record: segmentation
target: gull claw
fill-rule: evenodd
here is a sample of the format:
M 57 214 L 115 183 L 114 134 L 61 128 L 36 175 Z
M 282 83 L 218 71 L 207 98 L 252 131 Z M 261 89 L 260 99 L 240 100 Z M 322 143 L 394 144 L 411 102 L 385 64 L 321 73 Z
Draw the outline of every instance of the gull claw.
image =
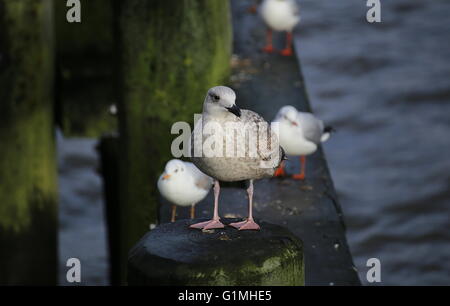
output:
M 252 220 L 248 220 L 231 224 L 229 225 L 239 229 L 240 231 L 243 230 L 260 230 L 260 226 Z
M 291 48 L 287 48 L 280 51 L 281 56 L 282 55 L 285 56 L 292 56 L 293 54 L 293 52 Z
M 240 222 L 230 223 L 229 226 L 231 226 L 237 229 L 238 229 L 244 225 L 247 221 L 244 221 Z
M 292 178 L 296 180 L 304 180 L 305 178 L 305 174 L 295 174 L 291 176 L 293 177 Z
M 190 225 L 189 228 L 200 229 L 206 229 L 204 230 L 213 229 L 224 228 L 223 222 L 222 224 L 220 221 L 221 220 L 215 220 L 214 219 L 204 222 L 202 222 Z
M 273 46 L 269 45 L 265 47 L 261 50 L 266 53 L 271 53 L 275 52 L 275 48 L 274 50 Z

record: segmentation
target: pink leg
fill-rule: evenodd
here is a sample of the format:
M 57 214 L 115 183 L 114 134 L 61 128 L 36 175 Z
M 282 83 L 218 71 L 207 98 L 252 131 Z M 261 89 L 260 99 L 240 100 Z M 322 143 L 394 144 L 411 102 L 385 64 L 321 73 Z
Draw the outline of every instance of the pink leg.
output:
M 272 42 L 272 31 L 271 29 L 267 29 L 266 40 L 266 45 L 263 49 L 263 51 L 267 53 L 271 53 L 275 51 L 274 50 Z
M 292 32 L 287 32 L 286 39 L 286 48 L 281 51 L 281 55 L 286 56 L 291 56 L 293 54 L 292 47 L 292 41 L 293 39 Z
M 246 221 L 232 223 L 229 225 L 239 229 L 240 230 L 259 230 L 260 226 L 254 222 L 252 214 L 253 191 L 253 180 L 250 180 L 250 185 L 247 191 L 249 199 L 249 215 Z
M 190 228 L 201 229 L 209 229 L 224 228 L 224 226 L 220 221 L 220 219 L 218 213 L 218 199 L 220 192 L 220 186 L 219 181 L 215 180 L 214 183 L 214 212 L 213 219 L 209 221 L 199 223 L 190 225 Z

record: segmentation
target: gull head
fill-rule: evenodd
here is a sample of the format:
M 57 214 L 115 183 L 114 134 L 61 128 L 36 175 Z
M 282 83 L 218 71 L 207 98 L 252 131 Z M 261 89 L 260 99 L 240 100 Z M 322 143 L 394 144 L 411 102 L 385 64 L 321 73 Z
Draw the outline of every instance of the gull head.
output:
M 186 169 L 185 165 L 182 161 L 177 159 L 173 159 L 166 163 L 165 170 L 162 176 L 162 180 L 168 180 L 174 177 L 178 176 L 186 171 Z
M 298 124 L 297 116 L 298 112 L 296 108 L 292 106 L 288 105 L 286 105 L 281 108 L 278 114 L 278 116 L 280 119 L 281 120 L 287 121 L 292 124 L 292 125 L 297 126 Z
M 240 117 L 241 115 L 241 111 L 235 103 L 236 99 L 236 95 L 234 91 L 230 88 L 225 86 L 217 86 L 208 90 L 204 103 L 203 110 L 204 113 L 215 116 L 220 116 L 222 117 L 231 114 L 235 116 Z

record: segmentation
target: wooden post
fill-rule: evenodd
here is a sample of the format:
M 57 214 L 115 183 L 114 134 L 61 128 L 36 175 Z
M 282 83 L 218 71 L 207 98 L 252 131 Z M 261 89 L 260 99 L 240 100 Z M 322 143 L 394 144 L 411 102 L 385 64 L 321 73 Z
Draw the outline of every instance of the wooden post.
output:
M 55 285 L 57 281 L 57 208 L 56 173 L 52 94 L 53 80 L 52 0 L 0 0 L 0 285 Z
M 113 37 L 112 0 L 95 0 L 81 1 L 81 23 L 69 23 L 66 18 L 68 8 L 65 0 L 56 0 L 55 5 L 55 25 L 57 76 L 57 95 L 56 114 L 57 122 L 65 136 L 99 137 L 103 134 L 117 129 L 117 118 L 110 115 L 109 110 L 110 106 L 116 103 L 113 91 L 113 52 L 114 48 Z
M 304 285 L 303 243 L 286 229 L 280 226 L 261 222 L 261 231 L 240 231 L 228 226 L 223 229 L 204 231 L 187 228 L 193 222 L 189 220 L 180 220 L 173 223 L 168 223 L 161 225 L 143 237 L 130 252 L 128 263 L 128 285 L 173 285 L 184 286 L 188 285 L 205 286 L 295 286 Z M 221 219 L 227 224 L 237 220 L 227 219 Z
M 101 166 L 101 174 L 103 178 L 103 190 L 105 206 L 109 252 L 110 274 L 110 282 L 112 286 L 120 285 L 120 235 L 123 231 L 120 222 L 120 206 L 119 197 L 120 186 L 119 171 L 118 167 L 119 163 L 118 155 L 119 147 L 117 135 L 104 135 L 100 140 L 98 150 L 100 154 Z
M 193 122 L 193 114 L 201 112 L 204 95 L 210 87 L 227 82 L 230 68 L 231 44 L 231 26 L 229 2 L 225 0 L 170 0 L 162 1 L 129 0 L 116 2 L 116 18 L 119 22 L 117 35 L 119 39 L 118 82 L 117 86 L 119 101 L 120 167 L 122 222 L 124 229 L 121 252 L 124 275 L 125 271 L 126 255 L 131 246 L 149 229 L 150 224 L 157 224 L 157 202 L 156 181 L 165 164 L 172 156 L 170 151 L 171 143 L 174 136 L 170 134 L 172 124 L 177 121 Z

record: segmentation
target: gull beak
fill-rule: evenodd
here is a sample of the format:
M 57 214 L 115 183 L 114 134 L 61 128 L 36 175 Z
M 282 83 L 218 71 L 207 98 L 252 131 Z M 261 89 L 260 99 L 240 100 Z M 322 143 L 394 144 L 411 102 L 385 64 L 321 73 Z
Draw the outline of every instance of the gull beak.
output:
M 169 174 L 167 174 L 163 176 L 162 179 L 165 180 L 169 179 L 171 175 Z
M 298 123 L 294 121 L 291 121 L 291 124 L 295 126 L 298 126 Z
M 235 104 L 231 107 L 227 107 L 226 109 L 230 112 L 237 116 L 237 117 L 241 117 L 241 111 L 239 107 Z

